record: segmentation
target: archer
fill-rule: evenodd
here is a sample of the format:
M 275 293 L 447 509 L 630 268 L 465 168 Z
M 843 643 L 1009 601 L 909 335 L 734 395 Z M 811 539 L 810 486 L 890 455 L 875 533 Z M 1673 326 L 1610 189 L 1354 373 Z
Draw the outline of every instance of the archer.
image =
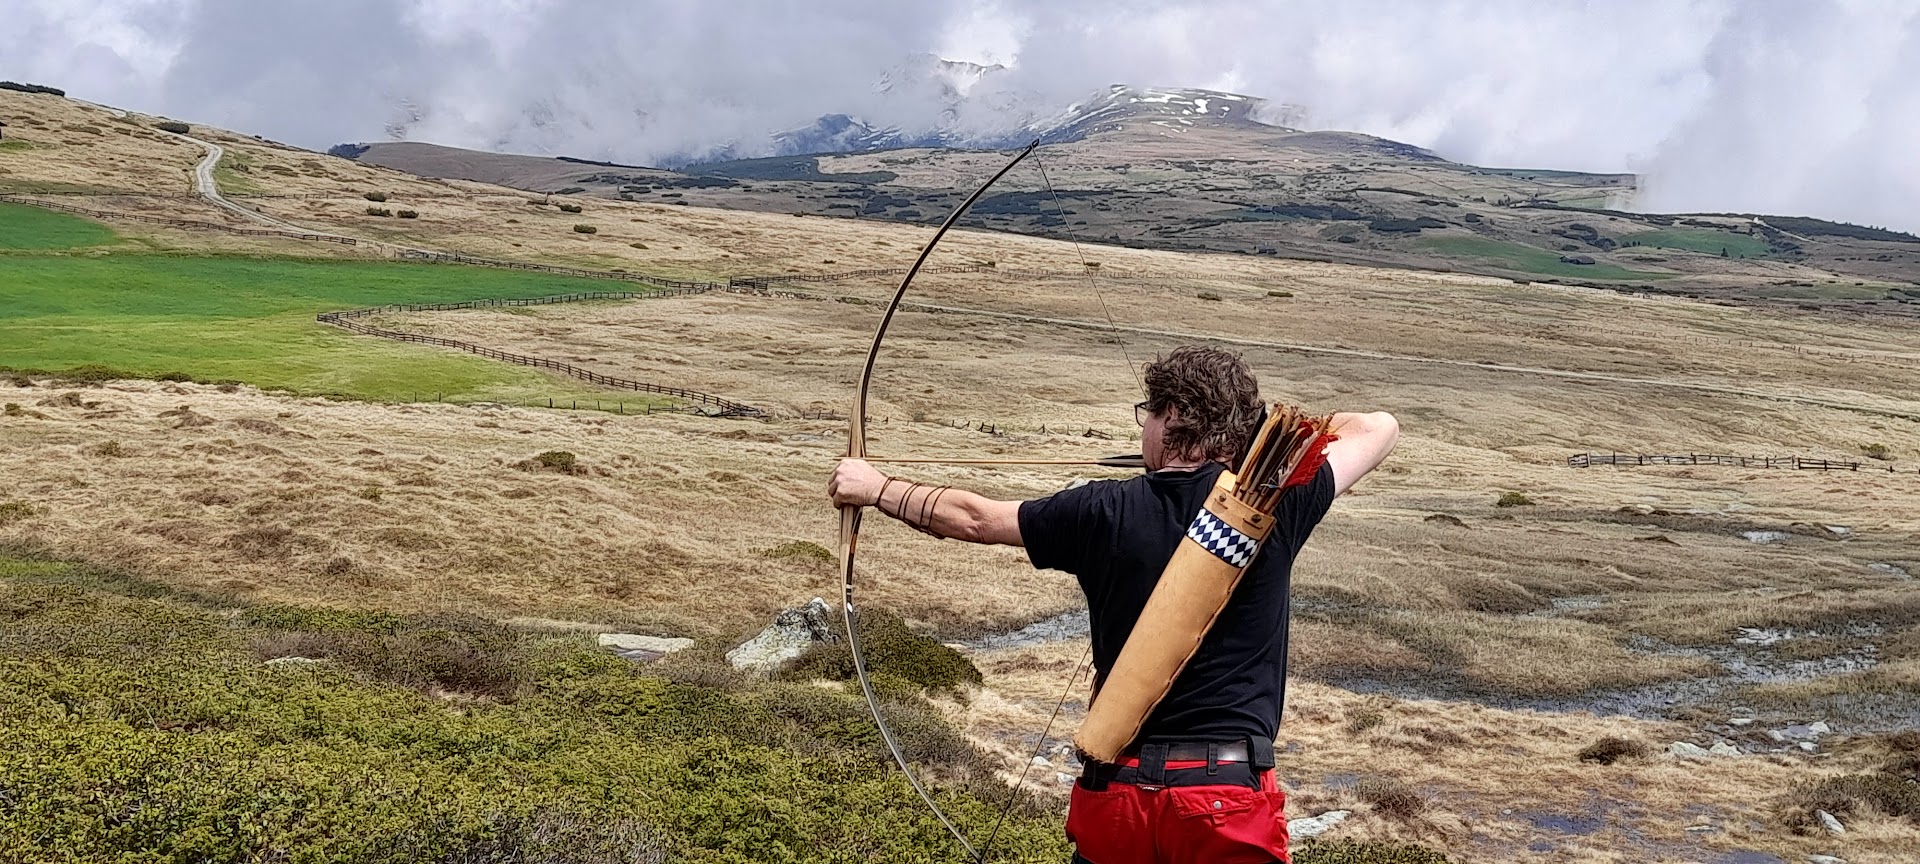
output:
M 1145 371 L 1146 400 L 1136 406 L 1147 474 L 1122 481 L 1099 481 L 1022 503 L 888 477 L 861 459 L 843 459 L 829 481 L 828 494 L 838 507 L 872 507 L 934 536 L 1026 548 L 1033 566 L 1075 574 L 1090 607 L 1095 699 L 1090 714 L 1135 711 L 1103 726 L 1125 730 L 1105 761 L 1091 757 L 1109 749 L 1075 737 L 1087 764 L 1072 793 L 1066 831 L 1077 850 L 1074 861 L 1090 864 L 1289 861 L 1283 795 L 1273 778 L 1273 743 L 1284 701 L 1291 565 L 1332 501 L 1382 462 L 1398 441 L 1398 423 L 1389 413 L 1341 413 L 1316 421 L 1286 409 L 1288 423 L 1266 422 L 1257 383 L 1237 354 L 1190 345 L 1155 360 Z M 1257 461 L 1273 479 L 1240 484 L 1241 493 L 1266 502 L 1264 514 L 1244 509 L 1260 537 L 1199 530 L 1233 483 L 1248 480 Z M 1200 610 L 1205 624 L 1136 627 L 1159 587 L 1169 598 L 1154 603 L 1152 621 L 1175 620 L 1193 609 L 1166 609 L 1170 602 L 1194 604 L 1192 585 L 1216 585 L 1217 615 Z M 1234 560 L 1212 545 L 1219 535 L 1239 540 L 1258 552 L 1224 567 L 1186 547 Z M 1156 653 L 1178 660 L 1154 666 L 1136 658 Z

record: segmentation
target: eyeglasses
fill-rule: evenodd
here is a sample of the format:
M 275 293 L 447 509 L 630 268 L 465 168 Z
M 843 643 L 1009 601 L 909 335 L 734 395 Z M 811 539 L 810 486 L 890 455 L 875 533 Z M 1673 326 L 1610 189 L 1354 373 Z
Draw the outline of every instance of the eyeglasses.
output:
M 1149 410 L 1151 403 L 1150 401 L 1143 401 L 1138 403 L 1134 407 L 1134 411 L 1137 423 L 1142 427 L 1146 426 L 1147 421 L 1155 412 Z

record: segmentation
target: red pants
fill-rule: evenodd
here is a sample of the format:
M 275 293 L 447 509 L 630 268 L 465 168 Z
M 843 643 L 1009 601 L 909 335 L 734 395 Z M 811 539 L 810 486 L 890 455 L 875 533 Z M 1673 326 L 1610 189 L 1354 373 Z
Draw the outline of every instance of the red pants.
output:
M 1290 864 L 1283 792 L 1277 789 L 1272 771 L 1261 774 L 1261 790 L 1231 785 L 1156 787 L 1111 782 L 1104 791 L 1092 791 L 1077 783 L 1072 791 L 1066 828 L 1067 838 L 1076 845 L 1078 859 L 1097 864 L 1269 864 L 1276 861 Z

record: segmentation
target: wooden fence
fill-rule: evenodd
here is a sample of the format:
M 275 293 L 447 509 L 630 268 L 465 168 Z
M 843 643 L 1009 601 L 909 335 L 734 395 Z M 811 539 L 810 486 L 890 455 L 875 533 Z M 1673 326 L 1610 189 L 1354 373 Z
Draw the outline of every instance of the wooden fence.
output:
M 331 235 L 298 232 L 278 229 L 244 228 L 224 224 L 127 213 L 102 211 L 45 201 L 14 195 L 0 195 L 0 202 L 21 204 L 66 212 L 98 219 L 122 220 L 202 230 L 218 231 L 241 236 L 262 236 L 351 245 L 357 245 L 358 241 L 354 238 Z
M 602 387 L 666 395 L 712 409 L 710 413 L 718 416 L 757 417 L 766 416 L 761 409 L 701 391 L 658 385 L 606 375 L 559 361 L 502 351 L 463 341 L 376 327 L 351 320 L 384 312 L 457 310 L 493 306 L 528 306 L 596 299 L 627 299 L 639 297 L 663 296 L 662 292 L 584 292 L 538 298 L 488 300 L 446 304 L 408 304 L 324 313 L 316 316 L 318 321 L 356 333 L 412 343 L 452 348 L 496 360 L 558 372 Z M 690 289 L 675 293 L 700 293 Z
M 720 283 L 678 280 L 619 270 L 607 271 L 476 257 L 459 254 L 413 249 L 403 249 L 400 254 L 403 259 L 548 273 L 579 278 L 607 279 L 642 283 L 686 293 L 699 293 L 728 287 Z
M 1582 468 L 1604 465 L 1623 466 L 1644 466 L 1649 465 L 1722 466 L 1752 468 L 1834 471 L 1881 471 L 1883 467 L 1855 461 L 1786 457 L 1740 456 L 1712 454 L 1653 454 L 1581 453 L 1568 457 L 1569 467 Z M 1886 463 L 1883 471 L 1896 474 L 1897 468 L 1891 463 Z

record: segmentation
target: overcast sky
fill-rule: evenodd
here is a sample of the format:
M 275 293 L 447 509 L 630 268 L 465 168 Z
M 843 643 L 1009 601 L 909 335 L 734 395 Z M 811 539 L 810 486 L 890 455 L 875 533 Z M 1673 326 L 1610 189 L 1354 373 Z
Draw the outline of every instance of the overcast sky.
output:
M 932 126 L 943 105 L 875 92 L 876 81 L 918 53 L 1010 66 L 1002 85 L 1061 107 L 1111 83 L 1222 89 L 1307 106 L 1312 127 L 1358 130 L 1432 148 L 1451 159 L 1490 165 L 1643 173 L 1642 209 L 1796 213 L 1920 231 L 1920 0 L 1224 0 L 1217 2 L 1106 0 L 763 0 L 0 0 L 0 77 L 47 83 L 94 101 L 257 133 L 310 147 L 384 139 L 391 124 L 405 123 L 415 141 L 649 163 L 734 147 L 751 154 L 774 132 L 804 126 L 823 113 L 852 113 L 883 125 Z

